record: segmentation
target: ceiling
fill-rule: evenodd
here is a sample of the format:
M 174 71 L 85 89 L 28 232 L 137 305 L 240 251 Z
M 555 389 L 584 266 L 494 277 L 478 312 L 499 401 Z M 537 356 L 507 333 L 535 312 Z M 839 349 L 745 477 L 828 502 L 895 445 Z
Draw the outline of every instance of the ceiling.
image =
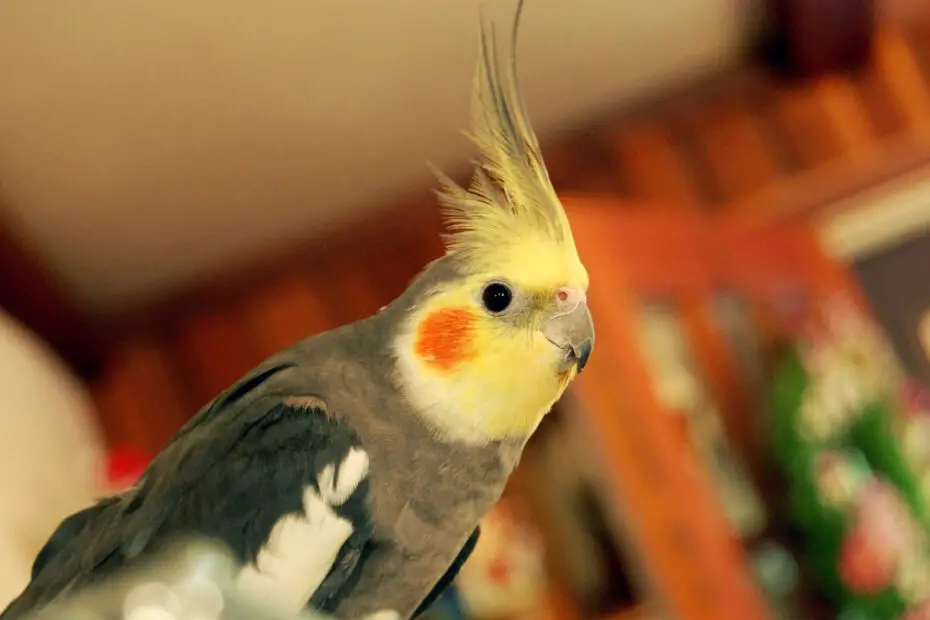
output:
M 402 189 L 429 182 L 427 160 L 449 169 L 471 157 L 470 144 L 460 135 L 466 124 L 476 43 L 478 0 L 250 0 L 4 0 L 0 7 L 0 187 L 13 225 L 38 247 L 75 295 L 93 310 L 116 311 L 278 245 L 312 239 L 313 232 L 379 205 Z M 657 2 L 592 0 L 530 0 L 525 11 L 520 44 L 521 76 L 532 120 L 542 135 L 605 108 L 633 101 L 732 62 L 756 24 L 755 0 L 664 0 Z M 510 0 L 490 0 L 490 10 L 512 11 Z

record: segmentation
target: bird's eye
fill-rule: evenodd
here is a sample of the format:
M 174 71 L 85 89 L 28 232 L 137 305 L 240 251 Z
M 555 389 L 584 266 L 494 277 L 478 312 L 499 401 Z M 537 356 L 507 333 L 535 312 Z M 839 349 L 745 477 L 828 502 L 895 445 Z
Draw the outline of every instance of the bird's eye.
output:
M 494 282 L 487 285 L 482 294 L 482 299 L 484 307 L 491 313 L 500 313 L 506 310 L 511 304 L 513 297 L 512 291 L 507 285 L 498 282 Z

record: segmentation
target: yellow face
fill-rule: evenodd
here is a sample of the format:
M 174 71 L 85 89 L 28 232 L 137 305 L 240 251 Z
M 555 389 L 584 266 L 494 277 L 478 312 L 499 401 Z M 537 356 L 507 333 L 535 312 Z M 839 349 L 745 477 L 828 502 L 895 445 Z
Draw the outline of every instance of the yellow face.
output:
M 447 260 L 456 260 L 458 279 L 445 283 L 421 300 L 395 345 L 400 385 L 415 408 L 449 439 L 481 443 L 506 438 L 526 438 L 583 367 L 594 345 L 594 331 L 586 300 L 588 276 L 577 255 L 568 219 L 546 171 L 539 145 L 519 95 L 514 54 L 521 2 L 513 25 L 509 56 L 500 58 L 490 21 L 482 19 L 480 49 L 473 94 L 473 126 L 469 134 L 481 152 L 468 190 L 438 172 L 442 188 L 439 194 L 447 227 Z
M 586 305 L 587 275 L 577 258 L 569 261 L 551 251 L 533 254 L 538 258 L 529 262 L 522 253 L 514 253 L 498 273 L 472 274 L 441 286 L 426 298 L 410 321 L 408 329 L 397 342 L 399 366 L 405 390 L 416 408 L 436 425 L 437 430 L 449 439 L 481 443 L 497 439 L 528 437 L 587 361 L 594 343 L 593 325 Z

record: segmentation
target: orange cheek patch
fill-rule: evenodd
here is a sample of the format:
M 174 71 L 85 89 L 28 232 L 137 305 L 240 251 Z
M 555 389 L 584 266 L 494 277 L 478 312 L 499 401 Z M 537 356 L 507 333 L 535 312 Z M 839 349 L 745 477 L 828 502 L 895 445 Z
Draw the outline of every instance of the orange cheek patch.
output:
M 449 370 L 474 355 L 469 346 L 475 322 L 475 316 L 470 310 L 459 308 L 451 308 L 433 311 L 419 324 L 415 346 L 415 355 L 425 362 L 443 370 Z

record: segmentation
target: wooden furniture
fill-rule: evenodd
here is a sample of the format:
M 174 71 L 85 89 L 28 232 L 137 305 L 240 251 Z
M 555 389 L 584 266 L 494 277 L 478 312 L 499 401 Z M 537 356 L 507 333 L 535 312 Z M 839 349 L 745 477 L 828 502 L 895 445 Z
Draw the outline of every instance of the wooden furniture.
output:
M 673 617 L 690 620 L 716 620 L 773 617 L 748 567 L 746 551 L 732 519 L 726 519 L 721 479 L 712 462 L 723 451 L 745 466 L 748 481 L 766 511 L 768 506 L 758 484 L 760 450 L 765 426 L 757 392 L 766 346 L 817 304 L 836 294 L 860 295 L 844 268 L 828 259 L 819 248 L 814 232 L 802 224 L 756 225 L 752 221 L 710 218 L 691 213 L 657 212 L 632 213 L 616 202 L 585 197 L 565 197 L 580 251 L 591 276 L 590 302 L 597 326 L 596 358 L 574 386 L 576 420 L 586 425 L 609 477 L 611 501 L 623 507 L 623 530 L 629 530 L 653 594 Z

